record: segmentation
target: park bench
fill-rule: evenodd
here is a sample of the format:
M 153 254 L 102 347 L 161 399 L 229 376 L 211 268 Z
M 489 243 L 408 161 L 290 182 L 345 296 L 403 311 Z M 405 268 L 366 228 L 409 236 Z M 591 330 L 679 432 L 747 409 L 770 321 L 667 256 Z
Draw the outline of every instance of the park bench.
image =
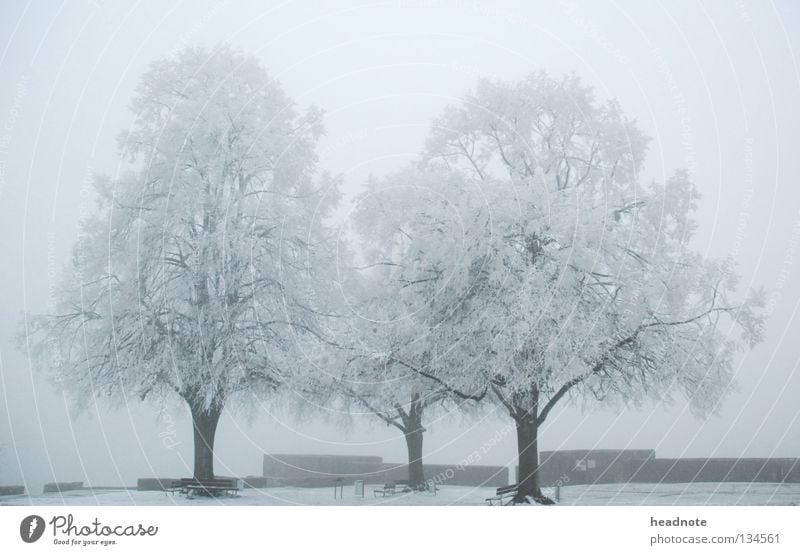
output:
M 172 480 L 170 487 L 165 489 L 166 492 L 173 493 L 177 491 L 190 497 L 198 494 L 205 496 L 214 497 L 218 495 L 223 494 L 234 496 L 239 492 L 238 480 L 230 478 L 219 478 L 200 480 L 193 478 L 186 478 L 178 480 Z
M 392 496 L 395 492 L 395 486 L 393 482 L 387 482 L 382 489 L 374 489 L 373 492 L 376 498 L 379 494 L 384 497 L 388 494 Z
M 504 505 L 503 500 L 507 498 L 512 498 L 517 495 L 518 488 L 518 484 L 511 485 L 496 488 L 496 496 L 485 499 L 491 507 L 494 503 L 496 500 L 500 505 Z
M 398 493 L 403 493 L 410 492 L 409 482 L 406 480 L 397 480 L 388 482 L 384 485 L 383 489 L 379 489 L 373 490 L 375 497 L 379 494 L 384 497 L 387 495 L 394 495 Z

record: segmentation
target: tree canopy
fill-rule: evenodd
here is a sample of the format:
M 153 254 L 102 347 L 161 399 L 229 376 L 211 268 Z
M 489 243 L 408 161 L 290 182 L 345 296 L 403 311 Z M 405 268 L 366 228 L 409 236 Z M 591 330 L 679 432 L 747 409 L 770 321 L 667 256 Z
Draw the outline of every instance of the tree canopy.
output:
M 709 260 L 692 250 L 697 190 L 682 170 L 663 184 L 642 184 L 638 176 L 645 154 L 646 138 L 613 102 L 599 104 L 574 75 L 558 80 L 539 72 L 518 83 L 483 82 L 456 107 L 447 109 L 435 122 L 421 162 L 396 176 L 399 197 L 373 210 L 373 232 L 391 245 L 401 245 L 406 263 L 394 266 L 400 283 L 419 285 L 405 288 L 425 310 L 417 310 L 415 324 L 432 337 L 415 357 L 402 362 L 459 398 L 479 400 L 489 397 L 506 409 L 518 427 L 521 472 L 522 496 L 541 497 L 536 479 L 537 430 L 555 405 L 565 399 L 622 400 L 665 399 L 680 390 L 700 415 L 711 411 L 731 388 L 734 354 L 743 345 L 753 345 L 761 339 L 760 295 L 736 295 L 737 276 L 730 260 Z
M 213 430 L 223 406 L 235 395 L 242 401 L 278 388 L 298 366 L 297 334 L 315 333 L 317 316 L 324 308 L 327 279 L 319 276 L 329 256 L 330 238 L 323 221 L 338 198 L 335 180 L 319 175 L 314 147 L 322 131 L 319 111 L 313 108 L 302 114 L 256 60 L 224 45 L 212 50 L 192 47 L 152 64 L 141 80 L 131 105 L 135 119 L 131 130 L 119 138 L 119 153 L 131 163 L 131 169 L 116 179 L 97 177 L 98 213 L 85 221 L 53 313 L 28 319 L 25 338 L 35 359 L 64 387 L 82 399 L 93 396 L 150 398 L 176 393 L 188 403 L 196 420 L 206 417 L 208 430 L 198 440 L 213 445 Z

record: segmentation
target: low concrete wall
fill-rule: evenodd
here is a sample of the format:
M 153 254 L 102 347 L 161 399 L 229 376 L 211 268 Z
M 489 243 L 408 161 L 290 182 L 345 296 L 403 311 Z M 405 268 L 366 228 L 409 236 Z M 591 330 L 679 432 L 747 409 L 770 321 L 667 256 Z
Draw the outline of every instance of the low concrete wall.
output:
M 25 487 L 20 485 L 21 486 L 0 486 L 0 496 L 15 495 L 21 495 L 25 493 Z
M 648 461 L 654 460 L 656 453 L 652 450 L 565 450 L 563 451 L 545 451 L 540 453 L 540 483 L 545 486 L 560 484 L 564 485 L 569 484 L 616 483 L 628 481 L 631 475 L 631 468 L 637 468 Z
M 50 493 L 63 492 L 75 490 L 83 488 L 83 482 L 56 482 L 54 483 L 46 483 L 43 489 L 43 493 Z
M 264 455 L 264 476 L 268 487 L 288 486 L 311 487 L 323 487 L 333 485 L 338 478 L 348 485 L 357 480 L 362 480 L 367 484 L 382 484 L 391 481 L 408 479 L 408 469 L 405 463 L 383 463 L 381 457 L 368 456 L 294 455 Z M 508 484 L 508 471 L 507 467 L 474 465 L 468 466 L 423 464 L 425 479 L 442 484 L 498 487 Z
M 336 479 L 341 478 L 348 484 L 355 480 L 363 480 L 367 483 L 381 483 L 383 479 L 383 463 L 381 457 L 371 456 L 313 455 L 280 454 L 266 454 L 263 460 L 263 474 L 268 487 L 287 485 L 291 485 L 307 487 L 319 487 L 333 484 Z
M 141 478 L 137 480 L 137 485 L 136 489 L 139 491 L 162 491 L 170 487 L 173 482 L 179 480 L 176 478 Z M 263 477 L 259 476 L 249 476 L 245 478 L 237 478 L 221 476 L 216 476 L 217 478 L 236 479 L 242 480 L 242 488 L 261 488 L 266 487 L 267 480 Z
M 170 486 L 173 481 L 178 480 L 175 478 L 141 478 L 137 480 L 137 491 L 162 491 Z
M 262 476 L 248 476 L 242 479 L 242 484 L 244 489 L 251 488 L 263 488 L 267 486 L 267 479 Z
M 800 459 L 774 459 L 740 458 L 709 459 L 693 458 L 691 459 L 656 459 L 636 469 L 632 469 L 630 481 L 635 482 L 666 483 L 704 482 L 760 482 L 783 483 L 800 483 Z
M 743 459 L 658 459 L 653 450 L 572 450 L 566 451 L 542 452 L 540 458 L 540 482 L 542 486 L 638 482 L 656 483 L 715 482 L 773 482 L 800 483 L 800 459 Z M 332 486 L 339 478 L 348 486 L 356 480 L 363 480 L 368 484 L 379 484 L 408 478 L 407 464 L 383 463 L 381 457 L 311 455 L 264 455 L 264 479 L 267 487 L 283 486 L 322 487 Z M 498 487 L 509 484 L 507 468 L 496 466 L 469 466 L 424 464 L 425 478 L 439 484 Z
M 670 459 L 655 458 L 655 452 L 636 450 L 604 450 L 600 451 L 577 451 L 543 452 L 540 457 L 540 482 L 544 487 L 559 483 L 573 485 L 603 483 L 624 483 L 628 482 L 647 483 L 730 482 L 749 482 L 800 483 L 800 459 L 784 458 L 692 458 Z
M 499 487 L 508 485 L 509 474 L 508 467 L 481 465 L 472 465 L 466 466 L 434 464 L 423 464 L 424 475 L 426 480 L 434 482 L 439 485 L 457 485 L 481 487 Z M 408 472 L 407 465 L 386 465 L 386 481 L 408 479 Z

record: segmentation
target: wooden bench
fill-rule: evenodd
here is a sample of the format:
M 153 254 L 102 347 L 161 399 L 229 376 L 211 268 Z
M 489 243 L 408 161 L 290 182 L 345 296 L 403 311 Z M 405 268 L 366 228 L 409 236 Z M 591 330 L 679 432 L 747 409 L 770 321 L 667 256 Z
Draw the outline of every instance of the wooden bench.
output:
M 383 498 L 387 495 L 393 495 L 396 493 L 395 488 L 395 482 L 388 482 L 384 484 L 383 489 L 377 489 L 373 490 L 374 496 L 377 497 L 379 493 Z
M 190 497 L 198 494 L 203 496 L 214 497 L 221 494 L 235 496 L 239 493 L 238 479 L 222 478 L 200 480 L 193 478 L 185 478 L 178 480 L 173 480 L 169 488 L 165 488 L 165 492 L 173 493 L 177 491 Z
M 408 480 L 398 480 L 387 482 L 382 489 L 377 489 L 373 490 L 375 497 L 379 494 L 384 497 L 387 495 L 394 495 L 398 493 L 406 493 L 411 491 Z
M 512 498 L 516 496 L 518 491 L 518 484 L 508 485 L 509 486 L 498 487 L 496 490 L 496 496 L 486 499 L 490 506 L 494 505 L 494 502 L 497 501 L 501 505 L 508 503 L 503 503 L 504 499 L 508 498 Z

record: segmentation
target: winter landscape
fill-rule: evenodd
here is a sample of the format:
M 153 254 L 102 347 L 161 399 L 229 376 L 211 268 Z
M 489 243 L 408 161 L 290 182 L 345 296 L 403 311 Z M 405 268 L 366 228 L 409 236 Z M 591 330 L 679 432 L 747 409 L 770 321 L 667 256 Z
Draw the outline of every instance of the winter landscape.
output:
M 800 10 L 786 2 L 773 11 L 696 3 L 650 11 L 628 2 L 628 20 L 613 6 L 403 2 L 380 6 L 203 2 L 162 13 L 156 2 L 127 14 L 108 4 L 68 8 L 61 14 L 3 6 L 0 64 L 7 85 L 0 95 L 0 236 L 2 331 L 0 355 L 0 505 L 143 505 L 147 506 L 372 505 L 800 505 L 800 381 L 798 377 L 800 201 L 795 184 L 800 72 L 792 56 Z M 665 33 L 663 11 L 683 34 Z
M 199 497 L 188 499 L 184 496 L 158 492 L 139 492 L 135 490 L 119 490 L 71 492 L 25 496 L 11 496 L 0 498 L 0 504 L 14 505 L 27 504 L 43 506 L 56 505 L 80 506 L 85 505 L 109 506 L 124 505 L 169 506 L 281 506 L 285 505 L 332 506 L 436 505 L 449 506 L 486 506 L 486 499 L 495 496 L 495 488 L 459 486 L 443 486 L 435 496 L 410 492 L 388 497 L 376 497 L 370 492 L 381 485 L 367 486 L 365 496 L 355 495 L 351 488 L 345 489 L 343 498 L 334 499 L 332 488 L 290 488 L 282 487 L 253 490 L 244 490 L 239 496 Z M 575 486 L 561 488 L 559 505 L 610 506 L 708 505 L 717 506 L 740 505 L 800 505 L 800 484 L 735 484 L 697 483 L 693 484 L 642 484 Z M 545 487 L 542 492 L 555 498 L 554 488 Z

